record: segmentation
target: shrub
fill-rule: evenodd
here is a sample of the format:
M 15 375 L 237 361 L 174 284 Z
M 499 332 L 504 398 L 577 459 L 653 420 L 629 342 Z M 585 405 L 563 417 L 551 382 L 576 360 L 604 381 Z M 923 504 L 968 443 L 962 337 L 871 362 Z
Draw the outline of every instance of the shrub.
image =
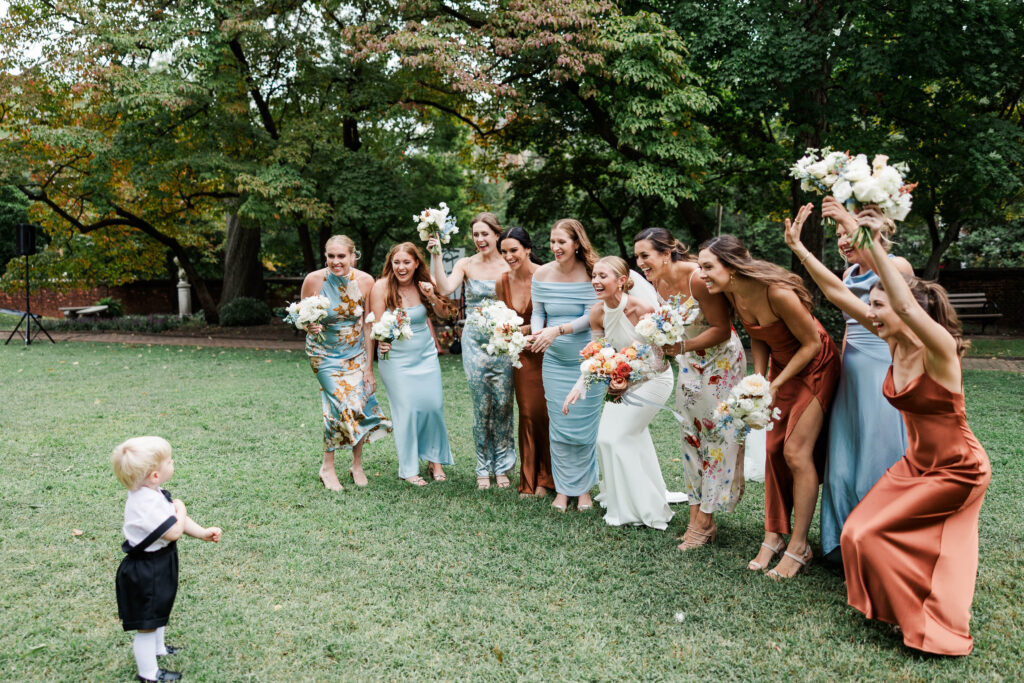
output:
M 269 306 L 263 301 L 248 297 L 239 297 L 224 305 L 219 312 L 221 326 L 238 326 L 261 325 L 269 323 L 272 314 Z
M 108 296 L 95 302 L 94 305 L 104 305 L 108 307 L 106 311 L 101 314 L 101 317 L 106 318 L 118 318 L 124 316 L 124 307 L 121 301 L 112 297 Z
M 94 331 L 98 330 L 149 333 L 156 333 L 178 328 L 184 323 L 178 316 L 150 314 L 145 316 L 139 315 L 122 316 L 115 318 L 100 318 L 90 317 L 66 319 L 60 319 L 47 322 L 47 328 L 56 331 Z

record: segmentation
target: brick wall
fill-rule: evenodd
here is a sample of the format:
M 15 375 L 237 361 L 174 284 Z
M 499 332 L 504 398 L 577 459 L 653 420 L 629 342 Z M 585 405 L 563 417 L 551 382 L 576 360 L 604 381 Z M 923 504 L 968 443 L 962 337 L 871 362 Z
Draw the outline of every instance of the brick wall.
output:
M 102 298 L 109 296 L 120 300 L 124 305 L 126 314 L 177 314 L 177 284 L 168 280 L 138 282 L 120 286 L 105 286 L 61 292 L 44 289 L 36 289 L 31 292 L 31 305 L 33 312 L 48 317 L 63 317 L 58 308 L 90 305 Z M 265 300 L 272 309 L 298 299 L 303 278 L 267 278 Z M 24 291 L 13 293 L 0 292 L 0 308 L 23 311 L 25 306 Z M 215 300 L 219 298 L 221 287 L 220 280 L 208 280 L 206 284 Z M 199 310 L 198 302 L 193 291 L 192 304 L 194 310 Z
M 963 293 L 984 292 L 989 300 L 995 303 L 1003 317 L 999 322 L 999 332 L 1024 331 L 1024 268 L 979 268 L 958 270 L 941 269 L 938 280 L 950 293 Z M 968 331 L 975 329 L 977 324 L 969 324 Z M 994 329 L 989 325 L 987 331 Z

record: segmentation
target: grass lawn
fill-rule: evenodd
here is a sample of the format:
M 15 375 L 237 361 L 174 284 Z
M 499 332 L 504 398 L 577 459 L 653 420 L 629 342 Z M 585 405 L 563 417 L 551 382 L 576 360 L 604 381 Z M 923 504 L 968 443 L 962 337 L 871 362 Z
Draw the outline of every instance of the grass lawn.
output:
M 183 671 L 187 680 L 462 679 L 672 680 L 783 679 L 1019 680 L 1024 677 L 1023 518 L 1020 492 L 1024 489 L 1024 375 L 970 371 L 965 378 L 971 424 L 991 457 L 994 474 L 981 518 L 981 565 L 973 612 L 974 654 L 959 660 L 924 656 L 907 651 L 885 625 L 867 622 L 846 603 L 842 578 L 820 565 L 794 582 L 775 583 L 744 568 L 762 538 L 763 486 L 752 481 L 735 515 L 720 516 L 718 545 L 682 555 L 674 549 L 687 512 L 681 508 L 667 531 L 606 527 L 598 512 L 557 514 L 546 501 L 520 501 L 514 490 L 475 491 L 469 398 L 458 358 L 443 358 L 446 410 L 456 462 L 448 482 L 416 489 L 398 480 L 393 440 L 380 440 L 365 449 L 370 488 L 330 494 L 319 485 L 320 411 L 316 381 L 302 353 L 67 343 L 0 346 L 0 677 L 7 680 L 131 680 L 135 673 L 130 642 L 117 619 L 113 582 L 120 552 L 124 492 L 109 469 L 111 447 L 130 435 L 160 434 L 174 446 L 176 473 L 168 486 L 200 524 L 224 528 L 220 545 L 182 539 L 180 588 L 167 639 L 185 651 L 163 665 Z M 669 488 L 681 489 L 678 434 L 668 413 L 660 414 L 653 431 Z
M 971 337 L 971 347 L 966 355 L 974 357 L 1003 357 L 1024 358 L 1024 338 L 988 337 Z

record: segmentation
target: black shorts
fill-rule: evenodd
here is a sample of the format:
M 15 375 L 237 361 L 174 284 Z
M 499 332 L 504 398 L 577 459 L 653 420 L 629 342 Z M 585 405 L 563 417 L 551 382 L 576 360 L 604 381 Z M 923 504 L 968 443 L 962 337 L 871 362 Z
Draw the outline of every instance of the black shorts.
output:
M 119 617 L 122 621 L 124 630 L 144 630 L 155 629 L 166 625 L 175 600 L 178 582 L 178 556 L 175 542 L 155 552 L 131 552 L 123 559 L 117 571 L 116 580 L 116 591 Z

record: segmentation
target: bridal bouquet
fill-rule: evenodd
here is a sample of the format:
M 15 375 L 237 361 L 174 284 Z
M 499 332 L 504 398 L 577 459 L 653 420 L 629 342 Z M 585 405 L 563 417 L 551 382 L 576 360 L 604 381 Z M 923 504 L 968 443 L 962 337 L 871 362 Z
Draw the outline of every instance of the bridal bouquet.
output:
M 287 313 L 283 319 L 286 323 L 294 325 L 297 329 L 305 330 L 306 326 L 312 324 L 318 324 L 327 318 L 330 304 L 330 300 L 326 297 L 318 295 L 314 295 L 289 304 L 286 309 Z M 324 340 L 324 335 L 322 331 L 315 336 L 316 341 L 321 344 Z
M 605 400 L 617 402 L 629 387 L 655 375 L 656 371 L 653 364 L 653 352 L 651 346 L 636 342 L 618 351 L 603 338 L 589 343 L 581 350 L 581 373 L 586 389 L 598 382 L 607 383 L 609 392 L 605 395 Z
M 452 235 L 458 232 L 455 216 L 449 216 L 449 207 L 442 201 L 437 209 L 427 208 L 417 215 L 413 216 L 413 220 L 418 223 L 417 227 L 420 239 L 426 242 L 432 235 L 436 235 L 442 244 L 448 244 Z M 431 249 L 431 253 L 441 255 L 441 246 Z
M 760 373 L 744 377 L 731 391 L 727 399 L 716 408 L 714 416 L 720 429 L 734 423 L 743 436 L 751 429 L 772 429 L 772 422 L 782 414 L 779 408 L 771 408 L 772 397 L 769 388 L 769 383 Z
M 392 343 L 397 340 L 407 340 L 414 337 L 407 312 L 402 308 L 398 308 L 393 311 L 388 310 L 383 313 L 380 320 L 375 322 L 375 315 L 371 312 L 366 318 L 366 323 L 373 323 L 371 329 L 371 338 L 377 341 Z M 380 356 L 381 360 L 385 360 L 389 357 L 387 351 Z
M 474 308 L 467 319 L 466 324 L 489 337 L 484 349 L 488 355 L 495 356 L 508 355 L 514 367 L 522 367 L 519 357 L 520 353 L 528 344 L 521 330 L 524 320 L 502 302 L 496 301 Z
M 909 184 L 904 181 L 904 175 L 909 171 L 905 163 L 889 165 L 887 155 L 876 155 L 870 165 L 863 154 L 852 156 L 847 152 L 834 151 L 829 148 L 820 149 L 808 148 L 804 156 L 791 167 L 790 174 L 801 182 L 801 189 L 822 195 L 831 194 L 850 211 L 855 213 L 863 205 L 876 205 L 883 215 L 894 221 L 903 221 L 912 207 L 912 192 L 918 183 Z M 865 226 L 861 226 L 855 239 L 855 246 L 864 247 L 871 243 L 871 231 Z
M 635 326 L 637 334 L 645 339 L 650 344 L 661 347 L 677 343 L 685 339 L 685 328 L 694 322 L 700 311 L 698 306 L 691 299 L 685 305 L 681 303 L 681 295 L 674 295 L 665 303 L 660 306 L 654 311 L 642 317 Z

